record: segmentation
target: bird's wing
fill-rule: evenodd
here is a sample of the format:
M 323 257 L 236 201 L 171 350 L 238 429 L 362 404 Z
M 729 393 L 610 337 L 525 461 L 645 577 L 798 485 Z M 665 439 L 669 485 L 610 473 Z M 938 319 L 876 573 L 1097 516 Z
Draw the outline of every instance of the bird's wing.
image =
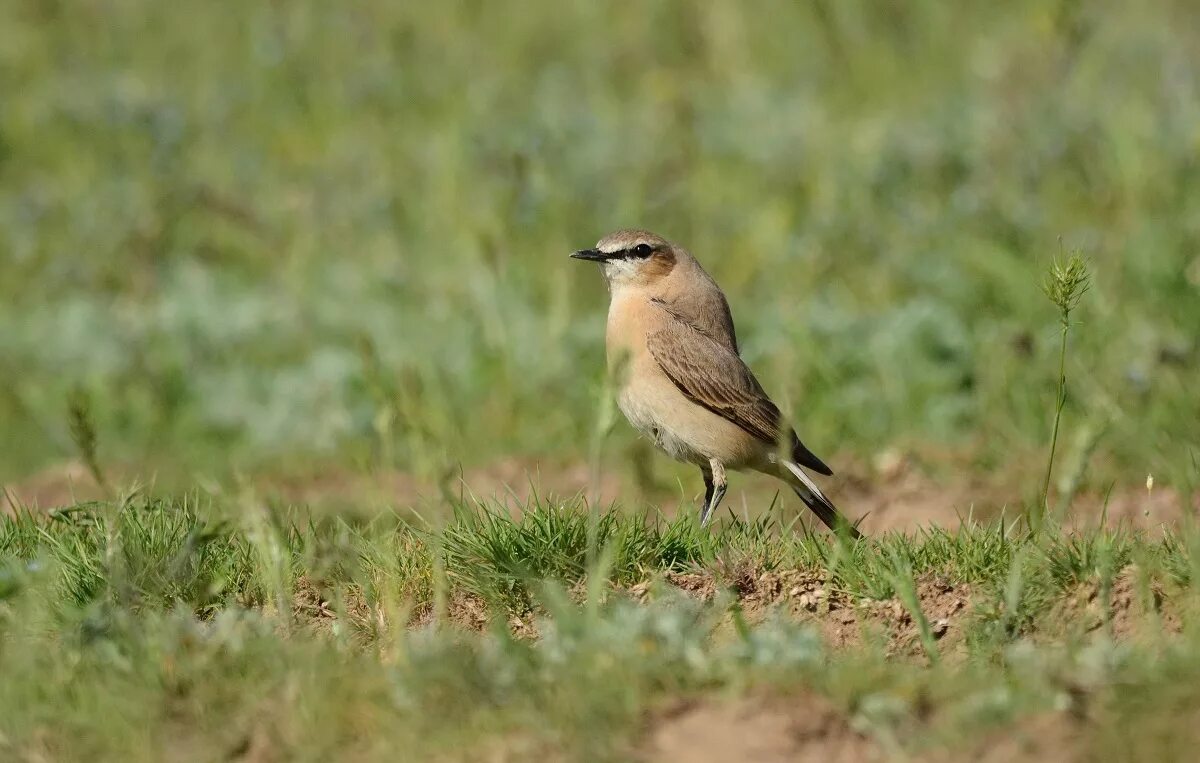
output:
M 781 412 L 765 392 L 751 371 L 737 354 L 684 316 L 657 302 L 668 317 L 662 328 L 647 337 L 647 349 L 667 376 L 689 399 L 733 423 L 766 444 L 776 446 L 781 438 Z M 831 470 L 802 444 L 794 432 L 789 431 L 793 456 L 797 462 L 822 474 L 832 474 Z
M 686 300 L 678 298 L 671 301 L 655 298 L 651 302 L 679 320 L 731 350 L 736 355 L 739 351 L 735 329 L 729 308 L 724 296 L 713 282 L 711 290 L 698 290 Z

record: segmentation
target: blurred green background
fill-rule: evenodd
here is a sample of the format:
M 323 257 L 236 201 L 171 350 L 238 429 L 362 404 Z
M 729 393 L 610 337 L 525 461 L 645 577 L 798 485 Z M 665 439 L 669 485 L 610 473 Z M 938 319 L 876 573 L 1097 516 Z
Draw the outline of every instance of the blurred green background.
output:
M 16 480 L 74 456 L 66 401 L 75 388 L 89 397 L 104 462 L 181 487 L 197 475 L 332 466 L 429 474 L 499 460 L 585 462 L 600 418 L 605 292 L 598 273 L 565 257 L 615 227 L 645 226 L 687 245 L 727 289 L 750 366 L 798 422 L 806 442 L 838 467 L 895 447 L 981 473 L 1009 469 L 1036 491 L 1057 376 L 1057 317 L 1038 285 L 1052 257 L 1079 249 L 1095 270 L 1071 347 L 1064 447 L 1091 456 L 1095 479 L 1195 480 L 1200 427 L 1200 9 L 1192 2 L 835 2 L 459 3 L 5 0 L 0 14 L 0 480 Z M 642 451 L 622 424 L 605 450 L 611 469 L 626 469 Z

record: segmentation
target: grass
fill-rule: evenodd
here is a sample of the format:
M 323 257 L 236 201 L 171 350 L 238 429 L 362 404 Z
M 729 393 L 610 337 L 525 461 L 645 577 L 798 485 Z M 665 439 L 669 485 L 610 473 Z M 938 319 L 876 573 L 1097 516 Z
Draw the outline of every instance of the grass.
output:
M 1190 625 L 1171 638 L 1153 618 L 1190 612 L 1194 537 L 1113 529 L 1063 536 L 994 525 L 884 537 L 851 546 L 762 521 L 725 523 L 713 534 L 700 531 L 692 517 L 671 520 L 608 509 L 596 515 L 597 564 L 586 565 L 588 511 L 577 501 L 543 500 L 515 519 L 484 505 L 459 507 L 452 522 L 437 530 L 392 515 L 358 527 L 339 520 L 311 521 L 298 512 L 234 516 L 245 506 L 133 496 L 119 503 L 92 503 L 54 514 L 25 513 L 0 521 L 0 626 L 3 630 L 0 742 L 16 758 L 208 759 L 262 748 L 285 759 L 376 759 L 406 748 L 434 758 L 535 754 L 584 759 L 625 759 L 643 744 L 644 717 L 675 697 L 811 690 L 826 696 L 873 741 L 905 750 L 966 749 L 976 734 L 1055 710 L 1065 693 L 1100 709 L 1077 725 L 1088 744 L 1103 745 L 1106 719 L 1120 717 L 1153 730 L 1149 745 L 1182 743 L 1188 729 L 1158 728 L 1152 709 L 1189 701 L 1197 649 Z M 820 613 L 805 617 L 783 603 L 752 613 L 752 588 L 763 573 L 794 571 L 826 575 L 827 590 L 856 602 L 897 601 L 912 617 L 878 621 L 883 630 L 912 621 L 916 634 L 907 641 L 871 638 L 835 651 L 819 635 Z M 1105 591 L 1134 560 L 1147 585 L 1160 592 L 1120 611 L 1147 625 L 1139 637 L 1092 632 L 1095 610 L 1068 606 L 1090 583 Z M 955 619 L 956 638 L 936 636 L 918 584 L 934 577 L 971 594 L 970 607 Z M 716 587 L 715 599 L 688 597 L 663 577 L 667 572 L 705 577 Z M 484 618 L 463 630 L 463 606 Z M 532 623 L 535 630 L 510 632 L 513 623 Z
M 617 10 L 581 0 L 523 6 L 293 2 L 265 6 L 221 0 L 181 7 L 135 0 L 83 4 L 17 0 L 0 4 L 0 508 L 0 760 L 343 760 L 408 759 L 693 760 L 722 749 L 707 733 L 870 751 L 885 759 L 1185 759 L 1194 748 L 1200 642 L 1194 617 L 1200 541 L 1188 510 L 1200 485 L 1200 343 L 1198 10 L 1176 0 L 933 4 L 657 2 Z M 646 226 L 688 246 L 728 291 L 746 361 L 839 477 L 829 491 L 848 510 L 915 516 L 858 544 L 808 532 L 793 503 L 750 489 L 709 530 L 697 527 L 690 502 L 697 475 L 651 453 L 619 419 L 603 374 L 603 285 L 565 254 L 627 225 Z M 550 489 L 482 490 L 541 470 Z M 950 501 L 931 525 L 917 512 Z
M 72 13 L 36 0 L 19 0 L 0 10 L 0 72 L 8 95 L 0 121 L 0 247 L 8 264 L 0 289 L 0 367 L 17 370 L 0 389 L 0 414 L 11 432 L 0 445 L 0 479 L 11 480 L 75 455 L 66 414 L 73 390 L 91 400 L 99 457 L 187 491 L 197 471 L 218 481 L 302 462 L 437 475 L 506 457 L 587 459 L 602 376 L 602 284 L 565 254 L 622 225 L 646 225 L 688 245 L 728 290 L 748 360 L 772 395 L 799 418 L 805 442 L 842 462 L 896 443 L 932 459 L 946 445 L 971 453 L 971 466 L 1021 468 L 1014 482 L 1042 476 L 1025 461 L 1042 447 L 1058 378 L 1056 314 L 1035 289 L 1048 262 L 1063 246 L 1090 259 L 1095 281 L 1069 369 L 1068 427 L 1101 429 L 1084 487 L 1154 474 L 1163 486 L 1192 480 L 1198 407 L 1189 385 L 1196 372 L 1195 151 L 1200 95 L 1187 73 L 1196 69 L 1195 10 L 1166 0 L 1142 14 L 1108 1 L 1097 6 L 1027 0 L 995 9 L 973 5 L 874 12 L 863 3 L 694 7 L 677 1 L 611 15 L 586 2 L 555 3 L 553 20 L 464 7 L 332 7 L 314 1 L 261 10 L 226 1 L 171 12 L 137 0 Z M 604 453 L 606 468 L 628 470 L 639 457 L 629 430 L 619 426 Z

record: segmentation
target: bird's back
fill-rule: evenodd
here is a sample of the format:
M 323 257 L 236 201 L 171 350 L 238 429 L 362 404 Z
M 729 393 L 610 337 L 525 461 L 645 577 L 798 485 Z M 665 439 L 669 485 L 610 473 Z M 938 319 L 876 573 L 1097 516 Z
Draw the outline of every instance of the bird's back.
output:
M 697 260 L 684 250 L 676 249 L 677 262 L 672 272 L 659 286 L 651 296 L 669 311 L 678 315 L 735 353 L 739 352 L 734 322 L 725 296 L 715 281 L 702 267 Z

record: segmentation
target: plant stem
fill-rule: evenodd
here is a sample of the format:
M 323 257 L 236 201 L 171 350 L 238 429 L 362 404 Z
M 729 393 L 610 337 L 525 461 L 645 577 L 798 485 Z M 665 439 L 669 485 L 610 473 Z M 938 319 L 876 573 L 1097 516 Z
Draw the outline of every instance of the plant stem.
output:
M 1062 324 L 1060 339 L 1060 359 L 1056 406 L 1049 452 L 1042 493 L 1042 501 L 1043 517 L 1048 511 L 1048 496 L 1059 431 L 1062 412 L 1065 405 L 1066 395 L 1065 361 L 1069 326 L 1069 322 L 1065 319 Z

